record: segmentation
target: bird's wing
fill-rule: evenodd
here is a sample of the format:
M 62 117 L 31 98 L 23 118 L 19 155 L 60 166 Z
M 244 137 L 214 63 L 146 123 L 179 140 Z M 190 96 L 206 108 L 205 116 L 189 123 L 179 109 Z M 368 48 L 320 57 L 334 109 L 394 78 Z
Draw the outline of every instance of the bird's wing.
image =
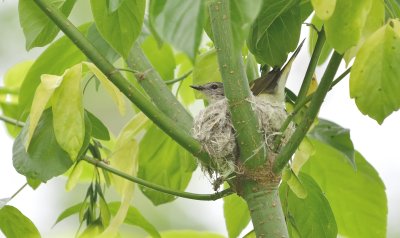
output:
M 287 62 L 282 68 L 283 69 L 275 68 L 273 69 L 265 75 L 258 78 L 250 83 L 250 88 L 254 95 L 256 96 L 262 93 L 273 93 L 276 89 L 278 82 L 281 78 L 286 81 L 290 71 L 292 63 L 300 51 L 305 40 L 303 40 L 294 52 L 290 58 Z

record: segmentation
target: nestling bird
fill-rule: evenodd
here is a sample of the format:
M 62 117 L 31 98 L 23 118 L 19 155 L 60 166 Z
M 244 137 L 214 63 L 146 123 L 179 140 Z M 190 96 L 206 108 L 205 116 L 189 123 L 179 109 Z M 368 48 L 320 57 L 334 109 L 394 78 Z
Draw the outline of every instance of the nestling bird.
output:
M 202 144 L 203 149 L 209 153 L 214 162 L 214 169 L 223 177 L 228 175 L 236 171 L 236 161 L 239 155 L 235 135 L 236 131 L 233 127 L 226 97 L 225 98 L 223 83 L 219 82 L 212 82 L 202 85 L 191 85 L 192 88 L 199 91 L 204 94 L 209 104 L 206 108 L 201 111 L 195 118 L 192 133 L 195 138 Z M 300 50 L 303 41 L 293 54 L 286 65 L 282 69 L 276 68 L 271 71 L 266 75 L 253 81 L 250 85 L 253 96 L 247 99 L 251 102 L 252 107 L 258 117 L 259 126 L 264 136 L 264 140 L 269 153 L 274 153 L 273 148 L 273 142 L 276 135 L 280 134 L 279 130 L 287 115 L 284 102 L 285 98 L 284 90 L 286 82 L 292 63 Z M 294 126 L 292 123 L 285 132 L 282 138 L 283 145 L 294 131 Z

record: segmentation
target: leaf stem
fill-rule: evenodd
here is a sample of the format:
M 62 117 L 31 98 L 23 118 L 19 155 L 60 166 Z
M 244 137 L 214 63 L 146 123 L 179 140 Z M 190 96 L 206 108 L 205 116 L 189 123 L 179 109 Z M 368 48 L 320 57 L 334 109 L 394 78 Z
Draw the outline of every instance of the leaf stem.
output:
M 165 82 L 167 85 L 171 85 L 172 84 L 183 80 L 187 78 L 192 72 L 192 70 L 191 70 L 186 73 L 182 75 L 182 76 L 172 80 L 165 81 Z
M 232 118 L 233 125 L 236 131 L 236 137 L 240 150 L 240 160 L 247 168 L 254 168 L 264 163 L 267 157 L 267 152 L 264 145 L 264 141 L 260 133 L 258 126 L 258 122 L 255 113 L 252 109 L 250 100 L 251 94 L 241 55 L 241 47 L 235 47 L 231 25 L 229 0 L 212 0 L 209 6 L 210 19 L 215 45 L 217 51 L 219 67 L 223 81 L 225 94 L 228 101 L 229 108 Z
M 332 56 L 319 85 L 316 91 L 313 96 L 309 107 L 303 120 L 296 129 L 294 133 L 286 145 L 282 149 L 276 159 L 272 170 L 276 173 L 280 172 L 288 162 L 295 151 L 305 136 L 317 115 L 320 108 L 327 93 L 331 87 L 334 77 L 337 71 L 343 56 L 335 51 Z
M 19 127 L 23 127 L 25 124 L 25 123 L 18 121 L 12 118 L 1 115 L 0 116 L 0 120 L 6 122 L 6 123 L 14 125 Z
M 280 144 L 283 132 L 285 131 L 290 123 L 300 110 L 313 98 L 314 94 L 313 92 L 312 94 L 308 95 L 304 100 L 295 105 L 294 109 L 293 110 L 288 116 L 285 120 L 280 129 L 280 133 L 276 138 L 274 142 L 274 148 L 278 148 L 279 144 Z M 348 69 L 343 72 L 340 76 L 333 81 L 329 89 L 329 91 L 345 77 L 350 73 L 351 69 L 351 67 L 348 68 Z
M 108 171 L 109 172 L 133 182 L 157 191 L 184 198 L 196 200 L 207 201 L 213 201 L 229 195 L 234 192 L 230 189 L 226 189 L 220 192 L 213 194 L 198 194 L 178 191 L 174 190 L 155 184 L 149 182 L 145 180 L 135 177 L 129 175 L 107 165 L 101 161 L 87 156 L 82 159 L 89 163 Z
M 26 183 L 20 187 L 10 198 L 10 200 L 17 196 L 28 184 L 29 183 Z
M 303 100 L 305 98 L 310 86 L 312 79 L 314 73 L 320 56 L 325 42 L 326 37 L 325 36 L 324 29 L 322 28 L 318 33 L 318 38 L 314 48 L 312 56 L 305 75 L 299 92 L 298 95 L 296 103 L 297 104 Z
M 107 77 L 113 84 L 151 120 L 156 124 L 166 133 L 178 143 L 197 157 L 204 163 L 208 164 L 210 160 L 208 154 L 202 149 L 201 144 L 190 135 L 188 131 L 184 130 L 179 124 L 161 111 L 145 97 L 139 90 L 135 88 L 131 82 L 122 76 L 120 72 L 103 56 L 96 49 L 70 21 L 57 9 L 52 6 L 45 0 L 34 0 L 35 2 L 41 9 L 74 43 Z

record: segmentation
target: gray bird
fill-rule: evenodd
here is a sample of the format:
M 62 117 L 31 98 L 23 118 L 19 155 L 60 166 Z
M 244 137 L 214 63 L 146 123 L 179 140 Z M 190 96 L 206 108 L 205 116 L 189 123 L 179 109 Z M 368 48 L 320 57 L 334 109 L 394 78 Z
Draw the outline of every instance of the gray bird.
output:
M 286 64 L 281 68 L 276 67 L 266 74 L 250 82 L 250 88 L 254 96 L 263 97 L 270 102 L 279 102 L 283 103 L 285 99 L 285 87 L 288 76 L 293 62 L 296 57 L 300 51 L 304 42 L 304 39 L 294 52 Z M 202 85 L 195 85 L 189 86 L 203 93 L 210 104 L 221 99 L 225 98 L 224 93 L 223 82 L 212 82 Z
M 194 125 L 192 131 L 193 136 L 202 144 L 203 149 L 209 153 L 214 162 L 213 169 L 217 171 L 223 178 L 233 172 L 237 172 L 236 160 L 238 159 L 238 148 L 235 137 L 235 130 L 232 123 L 227 100 L 224 93 L 223 83 L 219 82 L 212 82 L 202 85 L 191 85 L 192 88 L 203 93 L 209 103 L 194 119 Z M 284 102 L 285 98 L 285 85 L 292 63 L 299 52 L 304 41 L 303 41 L 296 50 L 286 64 L 282 69 L 275 68 L 265 75 L 251 82 L 250 87 L 254 97 L 249 99 L 253 109 L 256 113 L 260 127 L 264 136 L 266 146 L 270 152 L 272 152 L 273 140 L 278 133 L 281 126 L 287 115 Z M 285 132 L 282 138 L 283 145 L 294 131 L 294 126 L 292 123 Z M 211 168 L 204 168 L 209 171 Z

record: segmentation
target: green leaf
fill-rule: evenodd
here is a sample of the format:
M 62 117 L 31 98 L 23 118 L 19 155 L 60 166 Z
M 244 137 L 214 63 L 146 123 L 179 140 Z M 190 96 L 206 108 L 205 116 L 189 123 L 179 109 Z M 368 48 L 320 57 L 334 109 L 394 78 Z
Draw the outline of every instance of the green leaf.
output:
M 116 11 L 122 4 L 125 0 L 107 0 L 108 4 L 108 7 L 109 13 L 112 13 Z
M 301 143 L 296 151 L 293 161 L 291 164 L 291 168 L 296 176 L 297 175 L 298 175 L 300 171 L 302 166 L 307 162 L 311 155 L 313 155 L 315 152 L 314 148 L 308 137 L 304 137 Z
M 224 210 L 224 214 L 226 227 L 230 238 L 239 237 L 240 234 L 250 221 L 251 220 L 249 210 L 246 202 L 240 197 L 235 194 L 228 196 L 223 198 L 224 202 L 223 208 Z
M 187 237 L 194 238 L 225 238 L 222 235 L 209 232 L 203 232 L 188 230 L 180 230 L 178 231 L 170 231 L 162 232 L 161 235 L 162 238 L 189 238 Z
M 367 238 L 386 237 L 387 217 L 387 201 L 385 191 L 385 187 L 376 170 L 358 153 L 354 154 L 357 168 L 357 172 L 350 166 L 348 166 L 348 159 L 334 148 L 316 140 L 311 140 L 317 151 L 302 168 L 302 172 L 306 173 L 314 178 L 326 196 L 334 213 L 338 229 L 340 235 L 346 237 L 360 237 Z
M 89 28 L 87 34 L 87 38 L 93 45 L 105 58 L 111 62 L 115 62 L 116 60 L 120 58 L 120 56 L 104 39 L 98 31 L 96 26 L 97 25 L 93 23 Z
M 153 183 L 167 187 L 174 190 L 183 191 L 187 186 L 193 172 L 197 166 L 194 157 L 188 152 L 169 137 L 153 124 L 149 129 L 140 143 L 138 176 L 141 178 Z M 142 192 L 156 205 L 158 205 L 172 201 L 176 198 L 171 195 L 155 191 L 144 187 L 140 187 Z
M 315 14 L 322 20 L 328 20 L 332 15 L 335 10 L 336 2 L 336 0 L 311 0 L 311 2 L 315 11 Z
M 327 41 L 334 49 L 340 53 L 344 53 L 348 49 L 352 47 L 357 45 L 361 37 L 362 32 L 372 4 L 372 0 L 337 0 L 335 10 L 333 14 L 325 23 L 326 37 Z
M 3 115 L 14 119 L 18 121 L 19 121 L 19 108 L 17 104 L 13 103 L 4 103 L 0 102 L 0 107 L 3 114 Z M 9 134 L 14 138 L 18 135 L 21 130 L 21 128 L 17 126 L 7 123 L 5 123 L 5 125 Z
M 97 66 L 92 63 L 88 62 L 83 62 L 83 64 L 87 66 L 89 69 L 99 80 L 104 88 L 112 98 L 116 104 L 121 115 L 124 115 L 126 110 L 125 104 L 125 100 L 124 96 L 120 90 L 109 80 L 108 79 L 106 75 L 104 75 L 102 71 L 96 67 Z
M 40 180 L 27 177 L 26 179 L 28 184 L 31 188 L 35 190 L 40 186 L 42 182 Z
M 144 17 L 145 5 L 145 1 L 139 0 L 135 0 L 123 1 L 119 8 L 110 14 L 108 8 L 106 1 L 91 0 L 92 12 L 99 32 L 110 45 L 120 54 L 126 59 L 134 43 L 141 31 Z
M 92 136 L 100 140 L 104 140 L 106 141 L 110 140 L 110 135 L 108 129 L 103 123 L 100 119 L 99 119 L 93 114 L 87 110 L 85 110 L 86 114 L 88 117 L 92 126 Z
M 79 203 L 72 206 L 66 209 L 58 216 L 54 225 L 53 226 L 57 225 L 56 224 L 69 217 L 80 212 L 83 206 L 84 208 L 84 204 L 87 204 L 87 202 L 86 202 L 82 203 Z
M 71 167 L 72 161 L 69 157 L 68 153 L 63 150 L 57 142 L 54 134 L 53 125 L 53 118 L 51 109 L 47 109 L 43 113 L 34 133 L 30 144 L 28 150 L 24 146 L 28 131 L 29 122 L 26 124 L 23 129 L 14 142 L 13 149 L 13 164 L 15 169 L 20 173 L 26 176 L 45 182 L 54 177 L 64 173 Z
M 336 238 L 337 236 L 338 229 L 336 224 L 334 215 L 328 201 L 318 185 L 309 175 L 300 172 L 299 178 L 307 191 L 308 195 L 306 198 L 300 198 L 290 190 L 286 184 L 282 184 L 280 187 L 280 195 L 282 202 L 284 211 L 286 215 L 287 221 L 299 234 L 303 238 L 312 238 L 316 237 L 321 238 Z
M 294 172 L 293 170 L 289 168 L 285 168 L 283 171 L 282 176 L 283 179 L 287 184 L 291 190 L 298 198 L 305 199 L 308 195 L 307 189 L 305 187 L 301 181 L 298 177 Z
M 387 116 L 400 108 L 400 99 L 398 95 L 400 91 L 400 85 L 398 82 L 400 75 L 400 67 L 397 65 L 400 60 L 400 22 L 397 20 L 391 20 L 389 23 L 382 27 L 368 38 L 358 52 L 350 74 L 350 96 L 355 99 L 356 104 L 360 111 L 374 119 L 381 124 Z
M 0 229 L 4 235 L 8 238 L 14 238 L 25 237 L 32 238 L 41 237 L 41 236 L 38 230 L 29 218 L 28 218 L 23 214 L 15 207 L 7 205 L 0 209 Z
M 251 28 L 247 42 L 248 48 L 255 56 L 259 63 L 275 67 L 275 66 L 280 67 L 285 63 L 288 53 L 296 49 L 299 40 L 301 27 L 301 10 L 299 2 L 295 0 L 285 1 L 275 1 L 269 0 L 264 2 L 262 9 Z
M 244 42 L 249 32 L 251 25 L 256 18 L 261 8 L 263 1 L 259 0 L 254 0 L 250 1 L 244 0 L 230 0 L 230 9 L 231 25 L 234 43 L 236 49 L 241 49 Z
M 180 87 L 178 92 L 180 97 L 181 97 L 183 103 L 187 105 L 192 104 L 195 100 L 195 96 L 194 92 L 195 90 L 190 89 L 190 85 L 193 85 L 193 71 L 188 77 L 181 82 Z M 177 68 L 177 77 L 179 77 L 185 74 L 191 70 L 193 70 L 193 65 L 189 58 L 184 54 L 179 52 L 176 56 Z M 197 57 L 196 62 L 198 59 Z
M 83 54 L 68 38 L 64 36 L 50 45 L 37 59 L 31 67 L 28 72 L 21 86 L 19 97 L 19 101 L 21 109 L 21 114 L 22 112 L 25 119 L 27 114 L 25 114 L 29 111 L 34 95 L 35 91 L 39 84 L 41 75 L 44 74 L 61 75 L 66 69 L 71 67 L 76 64 L 86 59 L 86 58 Z M 84 24 L 78 29 L 85 34 L 90 24 Z
M 250 82 L 256 79 L 260 76 L 259 74 L 258 65 L 255 59 L 254 55 L 249 52 L 247 55 L 245 63 L 246 74 L 249 81 Z
M 384 15 L 385 13 L 385 9 L 384 2 L 379 0 L 372 0 L 372 6 L 369 13 L 368 14 L 364 27 L 362 31 L 360 40 L 357 45 L 353 47 L 346 51 L 343 57 L 344 61 L 345 59 L 346 65 L 350 63 L 351 59 L 355 57 L 358 51 L 368 37 L 372 34 L 384 24 L 385 19 Z
M 137 226 L 143 229 L 153 237 L 161 237 L 158 231 L 157 230 L 135 207 L 131 206 L 130 206 L 126 217 L 124 221 L 124 223 L 135 226 Z M 117 212 L 119 207 L 120 207 L 120 203 L 118 202 L 113 202 L 108 205 L 110 211 L 114 216 Z
M 9 69 L 7 71 L 4 76 L 4 87 L 10 91 L 14 92 L 18 94 L 20 88 L 24 78 L 34 62 L 34 61 L 30 60 L 28 61 L 24 61 L 16 64 Z M 8 98 L 3 99 L 0 94 L 0 102 L 8 102 L 17 103 L 18 101 L 18 95 L 15 97 L 14 93 L 8 93 Z
M 185 52 L 193 61 L 201 41 L 202 31 L 204 23 L 205 7 L 204 1 L 200 0 L 189 1 L 183 0 L 165 1 L 167 0 L 151 0 L 149 12 L 150 21 L 149 21 L 151 28 L 155 30 L 162 39 L 170 43 L 178 50 Z
M 193 79 L 193 84 L 196 85 L 202 85 L 209 82 L 220 82 L 222 81 L 221 74 L 219 70 L 217 54 L 215 50 L 211 50 L 207 52 L 202 54 L 197 58 L 194 66 L 192 75 Z M 204 95 L 196 91 L 194 92 L 196 98 L 204 98 Z
M 64 72 L 62 83 L 54 92 L 52 99 L 53 124 L 55 136 L 59 145 L 67 152 L 68 152 L 72 160 L 76 159 L 81 148 L 82 147 L 85 135 L 85 129 L 82 86 L 81 87 L 82 68 L 82 64 L 77 64 Z
M 28 50 L 37 47 L 44 46 L 51 42 L 57 35 L 60 29 L 56 26 L 52 20 L 40 9 L 34 1 L 28 0 L 20 0 L 18 8 L 19 13 L 20 23 L 24 33 L 26 41 L 26 49 Z M 65 16 L 69 15 L 76 1 L 77 0 L 47 0 L 48 4 L 59 9 Z
M 3 115 L 16 120 L 19 121 L 21 120 L 19 111 L 18 102 L 18 96 L 21 85 L 25 76 L 33 63 L 34 62 L 30 60 L 18 63 L 9 68 L 4 75 L 3 81 L 4 85 L 3 87 L 0 87 L 0 107 Z M 7 123 L 5 123 L 8 133 L 14 138 L 18 135 L 21 129 L 17 126 Z
M 352 141 L 350 137 L 350 131 L 330 121 L 322 119 L 318 119 L 318 123 L 308 135 L 313 138 L 329 145 L 336 149 L 346 157 L 355 170 L 357 169 L 356 167 L 354 155 L 355 153 L 354 147 Z
M 161 47 L 159 45 L 154 37 L 150 35 L 151 36 L 147 37 L 141 45 L 143 51 L 153 66 L 160 75 L 163 80 L 172 80 L 174 77 L 174 72 L 176 65 L 174 55 L 172 50 L 170 46 L 165 42 Z
M 63 80 L 63 76 L 51 75 L 41 75 L 41 81 L 40 85 L 36 89 L 29 115 L 29 125 L 28 137 L 26 141 L 26 147 L 28 147 L 34 132 L 43 112 L 49 105 L 49 102 L 56 88 L 59 87 Z

